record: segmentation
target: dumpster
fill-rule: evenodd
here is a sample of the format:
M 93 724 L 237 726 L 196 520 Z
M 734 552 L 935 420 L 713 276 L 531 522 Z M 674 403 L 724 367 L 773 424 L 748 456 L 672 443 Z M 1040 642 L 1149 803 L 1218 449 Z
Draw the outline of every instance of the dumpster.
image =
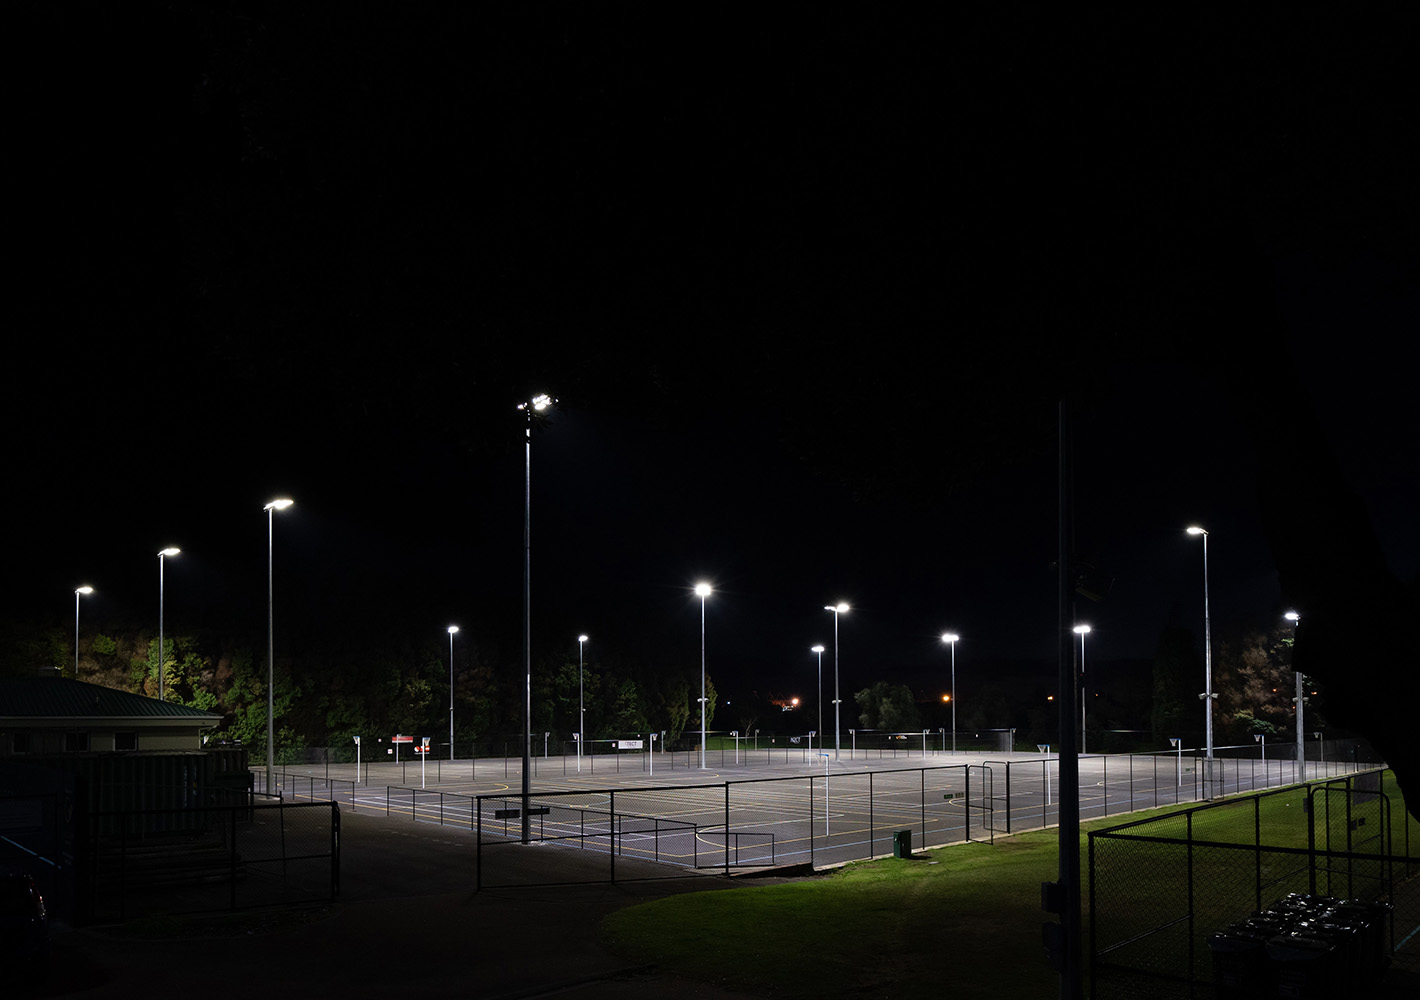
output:
M 905 829 L 894 832 L 893 837 L 893 856 L 896 858 L 910 858 L 912 853 L 911 842 L 911 829 Z
M 1208 939 L 1218 1000 L 1255 1000 L 1259 997 L 1276 996 L 1276 980 L 1267 952 L 1267 938 L 1244 925 L 1234 925 L 1226 931 L 1211 935 Z

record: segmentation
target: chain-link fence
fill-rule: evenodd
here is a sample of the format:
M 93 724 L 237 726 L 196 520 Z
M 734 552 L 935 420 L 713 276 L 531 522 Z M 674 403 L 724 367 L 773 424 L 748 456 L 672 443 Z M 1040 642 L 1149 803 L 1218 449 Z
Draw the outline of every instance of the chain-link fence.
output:
M 320 901 L 332 898 L 339 892 L 339 806 L 333 802 L 282 803 L 275 802 L 177 810 L 134 810 L 93 812 L 82 835 L 87 841 L 79 853 L 79 913 L 83 921 L 120 922 L 144 915 L 207 912 Z
M 1420 947 L 1411 935 L 1420 922 L 1420 829 L 1379 770 L 1202 805 L 1088 834 L 1092 997 L 1161 1000 L 1199 996 L 1361 996 L 1377 963 L 1356 951 L 1375 941 L 1395 963 L 1420 971 Z M 1313 988 L 1325 983 L 1329 992 L 1275 992 L 1308 968 Z M 1274 913 L 1305 908 L 1309 916 L 1278 922 Z M 1335 926 L 1349 912 L 1345 929 Z
M 570 867 L 556 863 L 557 852 L 575 848 L 608 854 L 606 869 L 591 868 L 592 878 L 624 878 L 612 859 L 623 858 L 661 867 L 646 869 L 642 876 L 733 867 L 836 864 L 901 851 L 905 840 L 918 849 L 1054 826 L 1059 820 L 1060 758 L 1048 752 L 967 762 L 924 741 L 913 750 L 850 751 L 835 763 L 827 750 L 810 754 L 806 746 L 763 750 L 729 747 L 709 751 L 707 764 L 724 759 L 720 773 L 744 775 L 723 782 L 671 784 L 701 774 L 699 752 L 631 752 L 593 762 L 573 757 L 532 758 L 529 800 L 522 802 L 520 759 L 387 761 L 358 768 L 326 760 L 277 767 L 273 788 L 288 798 L 331 799 L 352 810 L 367 810 L 478 832 L 480 845 L 495 849 L 514 842 L 555 847 L 506 867 L 508 875 L 484 871 L 485 884 L 539 884 L 571 880 Z M 1296 781 L 1296 762 L 1251 746 L 1215 748 L 1215 757 L 1182 748 L 1160 753 L 1086 756 L 1079 759 L 1079 813 L 1086 820 L 1283 786 Z M 1339 746 L 1324 767 L 1331 775 L 1354 771 L 1361 753 L 1341 753 Z M 594 774 L 608 779 L 593 790 L 569 788 L 580 765 L 582 783 Z M 490 858 L 501 865 L 510 852 L 495 851 Z M 503 790 L 479 793 L 491 780 Z M 1310 775 L 1321 769 L 1320 761 L 1306 764 Z

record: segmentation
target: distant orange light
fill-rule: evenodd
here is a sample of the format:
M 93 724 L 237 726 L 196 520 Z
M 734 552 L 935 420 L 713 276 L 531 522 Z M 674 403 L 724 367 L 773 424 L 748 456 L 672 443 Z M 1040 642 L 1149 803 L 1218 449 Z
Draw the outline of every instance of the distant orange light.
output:
M 944 703 L 950 701 L 950 694 L 942 694 L 942 700 Z

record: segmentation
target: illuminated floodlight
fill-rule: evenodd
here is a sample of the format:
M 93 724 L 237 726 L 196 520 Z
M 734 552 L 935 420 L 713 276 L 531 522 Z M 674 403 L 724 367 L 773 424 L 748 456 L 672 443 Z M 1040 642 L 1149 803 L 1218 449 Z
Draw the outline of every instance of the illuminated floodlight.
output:
M 530 407 L 535 411 L 540 412 L 548 408 L 556 402 L 554 398 L 544 393 L 533 397 L 530 401 L 518 404 L 518 410 L 526 410 Z
M 266 504 L 263 509 L 267 511 L 282 511 L 293 505 L 294 501 L 287 498 L 278 498 Z

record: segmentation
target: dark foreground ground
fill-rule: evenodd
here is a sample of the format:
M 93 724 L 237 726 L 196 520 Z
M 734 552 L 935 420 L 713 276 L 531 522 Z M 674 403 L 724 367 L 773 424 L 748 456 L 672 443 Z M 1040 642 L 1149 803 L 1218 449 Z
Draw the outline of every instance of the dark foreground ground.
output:
M 708 876 L 475 891 L 475 842 L 467 833 L 375 815 L 342 812 L 342 892 L 337 902 L 315 907 L 186 920 L 156 928 L 150 921 L 129 926 L 55 930 L 51 973 L 34 995 L 94 998 L 200 996 L 207 1000 L 275 1000 L 306 995 L 334 1000 L 471 997 L 486 1000 L 555 996 L 578 1000 L 762 1000 L 772 995 L 723 989 L 631 965 L 597 946 L 597 927 L 602 916 L 622 907 L 676 893 L 731 888 L 744 880 Z M 515 846 L 484 854 L 486 865 L 526 866 L 540 876 L 548 872 L 547 846 Z M 1392 968 L 1376 998 L 1420 996 L 1420 983 L 1413 974 Z M 579 865 L 600 878 L 605 858 L 569 849 L 555 859 L 559 874 Z M 618 869 L 622 876 L 638 874 L 630 862 Z M 0 998 L 9 999 L 9 984 L 0 984 Z
M 200 996 L 207 1000 L 271 1000 L 302 995 L 336 1000 L 476 997 L 490 999 L 557 995 L 577 1000 L 665 1000 L 682 997 L 703 1000 L 743 1000 L 751 995 L 677 979 L 633 966 L 607 953 L 595 943 L 599 918 L 615 909 L 673 893 L 730 887 L 736 882 L 711 876 L 633 882 L 474 891 L 475 842 L 467 833 L 347 811 L 342 814 L 342 883 L 339 901 L 327 906 L 190 921 L 139 936 L 124 928 L 54 929 L 52 971 L 36 995 L 93 998 Z M 499 862 L 517 864 L 516 854 L 557 848 L 518 846 Z

